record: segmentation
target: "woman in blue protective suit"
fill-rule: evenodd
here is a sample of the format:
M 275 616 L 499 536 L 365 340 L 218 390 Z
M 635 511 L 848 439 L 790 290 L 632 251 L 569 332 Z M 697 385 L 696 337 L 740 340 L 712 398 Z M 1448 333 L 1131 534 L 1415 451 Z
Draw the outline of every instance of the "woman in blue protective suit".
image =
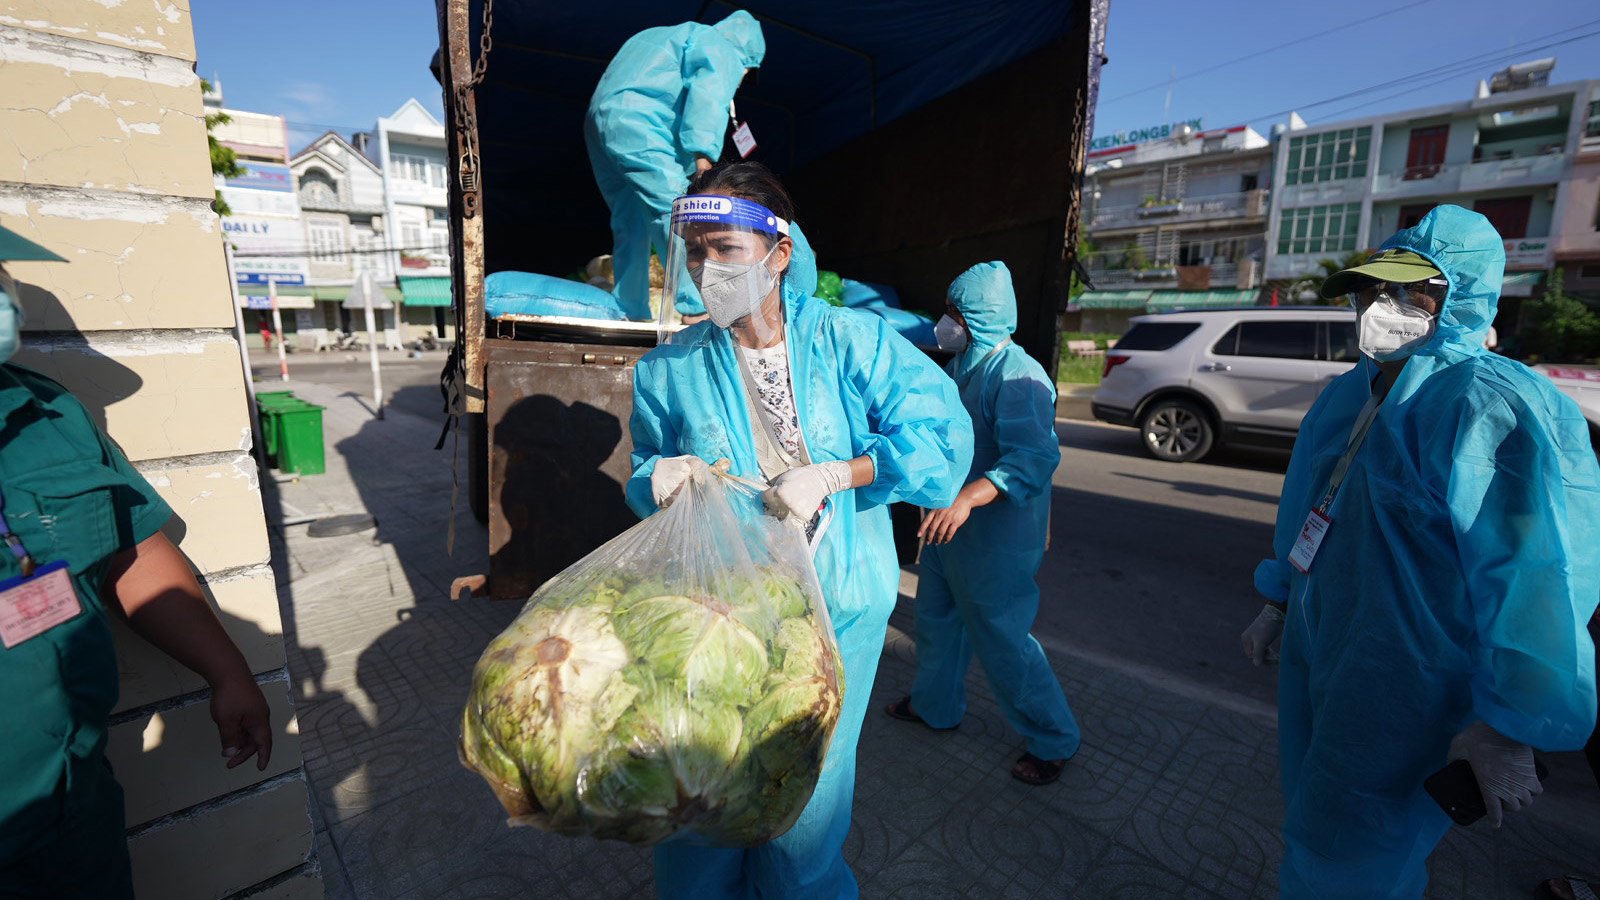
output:
M 843 658 L 845 687 L 842 711 L 815 791 L 796 824 L 785 835 L 754 849 L 716 848 L 681 839 L 655 848 L 656 889 L 663 898 L 855 898 L 859 889 L 841 853 L 851 819 L 856 746 L 898 588 L 898 571 L 887 504 L 898 500 L 936 508 L 950 505 L 971 462 L 973 436 L 953 384 L 930 360 L 876 317 L 834 307 L 791 288 L 792 244 L 785 234 L 793 205 L 778 180 L 757 163 L 730 163 L 699 175 L 674 214 L 674 256 L 680 253 L 710 316 L 646 355 L 637 365 L 632 422 L 634 475 L 627 486 L 628 503 L 642 516 L 669 502 L 694 467 L 729 459 L 734 475 L 770 482 L 765 498 L 769 511 L 796 518 L 812 534 L 816 567 Z
M 646 29 L 625 42 L 603 74 L 589 103 L 584 134 L 596 182 L 611 212 L 615 294 L 630 319 L 649 320 L 650 257 L 653 247 L 665 262 L 669 237 L 669 218 L 672 201 L 686 190 L 692 174 L 710 167 L 720 156 L 735 93 L 746 72 L 759 66 L 766 51 L 760 26 L 748 12 L 738 11 L 712 26 L 694 22 Z
M 1260 564 L 1254 580 L 1270 603 L 1244 635 L 1245 650 L 1259 663 L 1280 633 L 1279 725 L 1285 848 L 1279 881 L 1283 897 L 1422 897 L 1428 857 L 1451 821 L 1424 788 L 1424 780 L 1454 759 L 1468 759 L 1493 824 L 1540 792 L 1531 751 L 1581 748 L 1593 727 L 1596 707 L 1594 651 L 1585 627 L 1600 594 L 1600 475 L 1579 408 L 1526 366 L 1484 350 L 1484 339 L 1496 309 L 1504 265 L 1503 241 L 1482 214 L 1443 205 L 1389 239 L 1369 262 L 1328 279 L 1323 296 L 1350 293 L 1356 300 L 1362 362 L 1329 386 L 1303 420 L 1280 502 L 1273 557 Z
M 1012 768 L 1012 777 L 1037 786 L 1055 781 L 1080 744 L 1080 730 L 1057 679 L 1037 641 L 1029 633 L 1038 610 L 1040 592 L 1034 578 L 1045 549 L 1053 475 L 1061 457 L 1054 425 L 1056 388 L 1041 366 L 1010 340 L 1018 319 L 1011 275 L 1003 263 L 989 262 L 972 267 L 951 283 L 947 312 L 936 328 L 941 348 L 958 352 L 948 367 L 975 428 L 975 458 L 966 484 L 951 507 L 931 511 L 920 530 L 928 545 L 923 551 L 917 599 L 917 674 L 911 695 L 888 706 L 887 713 L 894 718 L 921 722 L 938 731 L 956 729 L 965 711 L 965 675 L 973 653 L 978 656 L 1008 723 L 1027 739 L 1027 750 Z

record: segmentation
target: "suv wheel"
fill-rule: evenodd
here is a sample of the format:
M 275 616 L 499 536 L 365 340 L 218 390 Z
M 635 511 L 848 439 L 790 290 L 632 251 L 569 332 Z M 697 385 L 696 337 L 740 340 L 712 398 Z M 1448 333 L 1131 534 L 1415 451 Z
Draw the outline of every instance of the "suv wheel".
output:
M 1146 450 L 1157 459 L 1173 462 L 1186 462 L 1198 460 L 1210 451 L 1215 439 L 1215 432 L 1207 413 L 1194 403 L 1177 399 L 1157 401 L 1147 409 L 1140 420 L 1140 432 Z

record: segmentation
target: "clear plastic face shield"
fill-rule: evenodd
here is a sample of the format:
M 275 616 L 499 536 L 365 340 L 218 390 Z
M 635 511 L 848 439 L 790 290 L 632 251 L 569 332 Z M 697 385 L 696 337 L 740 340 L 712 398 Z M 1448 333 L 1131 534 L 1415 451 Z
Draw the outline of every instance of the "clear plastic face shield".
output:
M 679 330 L 683 327 L 708 318 L 714 328 L 728 330 L 737 343 L 752 347 L 767 347 L 781 338 L 783 325 L 781 279 L 790 262 L 794 246 L 788 238 L 789 224 L 760 204 L 741 198 L 699 193 L 674 200 L 660 319 L 661 340 L 676 343 L 706 337 L 713 332 L 706 328 Z
M 1438 311 L 1442 308 L 1449 289 L 1449 282 L 1443 277 L 1408 283 L 1370 281 L 1360 287 L 1349 296 L 1358 313 L 1358 342 L 1361 352 L 1378 362 L 1391 362 L 1408 357 L 1428 341 L 1434 333 Z

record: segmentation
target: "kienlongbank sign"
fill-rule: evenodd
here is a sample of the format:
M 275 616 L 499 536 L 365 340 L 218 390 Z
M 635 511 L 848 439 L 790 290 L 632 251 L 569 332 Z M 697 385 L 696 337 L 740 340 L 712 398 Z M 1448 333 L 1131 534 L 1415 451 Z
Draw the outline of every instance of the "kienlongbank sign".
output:
M 1201 130 L 1202 118 L 1162 125 L 1158 125 L 1096 137 L 1092 140 L 1090 148 L 1091 152 L 1129 145 L 1158 141 L 1172 137 L 1177 130 L 1187 124 L 1197 131 Z

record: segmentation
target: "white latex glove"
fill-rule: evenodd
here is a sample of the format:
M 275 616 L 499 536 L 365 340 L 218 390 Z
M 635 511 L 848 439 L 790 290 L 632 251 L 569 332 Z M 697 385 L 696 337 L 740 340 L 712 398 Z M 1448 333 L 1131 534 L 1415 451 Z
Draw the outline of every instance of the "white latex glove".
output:
M 1276 661 L 1278 657 L 1277 646 L 1281 640 L 1285 617 L 1284 611 L 1271 604 L 1265 604 L 1259 614 L 1241 635 L 1241 642 L 1244 654 L 1258 667 L 1268 660 Z
M 670 504 L 677 493 L 695 470 L 708 468 L 703 460 L 691 455 L 667 457 L 658 460 L 651 476 L 651 484 L 653 499 L 658 507 L 664 508 Z
M 793 517 L 803 522 L 810 522 L 828 496 L 849 489 L 853 480 L 849 462 L 840 460 L 799 467 L 786 471 L 773 480 L 771 487 L 762 495 L 768 512 L 779 518 Z
M 1453 739 L 1450 748 L 1450 760 L 1467 758 L 1475 775 L 1488 812 L 1487 818 L 1494 827 L 1500 827 L 1503 820 L 1503 810 L 1518 811 L 1532 803 L 1534 795 L 1542 793 L 1531 748 L 1507 737 L 1480 721 L 1469 726 Z

